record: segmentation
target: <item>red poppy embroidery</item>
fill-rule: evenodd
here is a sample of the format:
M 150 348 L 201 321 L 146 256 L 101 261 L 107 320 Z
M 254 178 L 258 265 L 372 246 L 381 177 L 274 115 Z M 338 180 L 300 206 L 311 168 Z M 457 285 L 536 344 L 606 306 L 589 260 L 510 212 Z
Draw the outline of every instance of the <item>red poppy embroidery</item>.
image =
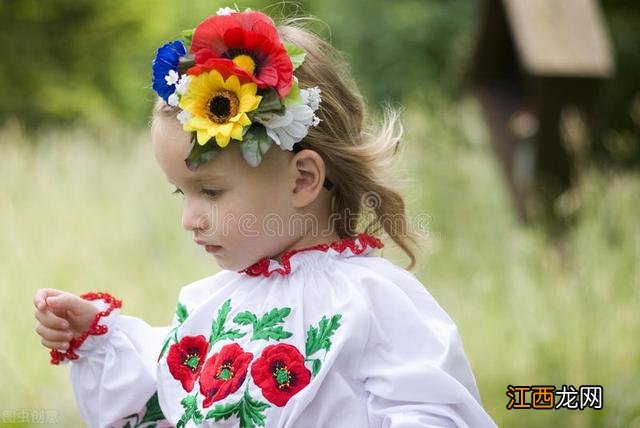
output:
M 263 276 L 268 277 L 275 273 L 286 275 L 291 272 L 290 258 L 295 254 L 300 252 L 314 250 L 327 251 L 331 249 L 341 253 L 348 249 L 355 255 L 359 255 L 365 252 L 369 248 L 383 248 L 384 246 L 381 240 L 364 232 L 359 234 L 355 239 L 351 238 L 346 238 L 327 244 L 319 244 L 314 246 L 286 251 L 281 256 L 281 267 L 270 270 L 270 258 L 263 258 L 252 265 L 238 272 L 247 274 L 250 276 Z
M 235 342 L 222 347 L 219 353 L 215 353 L 205 362 L 200 379 L 200 391 L 205 397 L 203 404 L 204 408 L 209 407 L 213 402 L 221 400 L 238 389 L 245 380 L 249 364 L 253 358 L 253 354 L 249 352 L 244 352 L 243 348 Z
M 170 372 L 175 379 L 180 381 L 183 387 L 186 391 L 191 392 L 195 381 L 201 372 L 208 348 L 208 342 L 202 334 L 197 336 L 184 336 L 178 343 L 174 343 L 169 349 L 167 357 L 167 362 Z
M 283 343 L 278 344 L 267 346 L 263 351 L 261 355 L 251 366 L 251 374 L 256 384 L 260 387 L 265 398 L 277 406 L 284 406 L 293 395 L 310 383 L 311 373 L 304 365 L 304 357 L 295 346 Z

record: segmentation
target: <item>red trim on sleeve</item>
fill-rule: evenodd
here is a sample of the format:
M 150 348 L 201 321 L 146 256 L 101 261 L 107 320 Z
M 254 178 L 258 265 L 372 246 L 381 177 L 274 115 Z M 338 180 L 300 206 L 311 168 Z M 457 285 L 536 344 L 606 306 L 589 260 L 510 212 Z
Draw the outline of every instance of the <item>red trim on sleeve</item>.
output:
M 89 335 L 104 335 L 108 330 L 108 326 L 97 324 L 101 318 L 109 315 L 113 310 L 122 306 L 122 301 L 115 298 L 108 293 L 104 292 L 89 292 L 79 296 L 84 299 L 92 301 L 100 299 L 109 305 L 106 309 L 97 313 L 88 329 L 76 338 L 71 339 L 68 349 L 64 352 L 54 349 L 50 350 L 51 364 L 57 365 L 65 359 L 72 360 L 78 359 L 78 356 L 75 352 L 82 344 Z

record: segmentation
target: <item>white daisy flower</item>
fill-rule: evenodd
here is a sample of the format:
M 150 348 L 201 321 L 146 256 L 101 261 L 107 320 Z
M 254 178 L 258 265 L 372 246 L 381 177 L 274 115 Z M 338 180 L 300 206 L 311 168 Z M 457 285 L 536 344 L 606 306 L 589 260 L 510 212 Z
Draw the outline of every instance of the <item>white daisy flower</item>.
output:
M 284 150 L 292 150 L 294 144 L 302 140 L 307 135 L 309 126 L 317 126 L 321 120 L 313 113 L 318 109 L 320 102 L 320 89 L 317 87 L 306 89 L 301 89 L 300 93 L 303 103 L 286 107 L 284 114 L 280 115 L 273 113 L 265 113 L 255 116 L 256 121 L 264 125 L 270 138 Z
M 302 140 L 308 134 L 308 128 L 313 122 L 314 112 L 307 104 L 300 104 L 287 107 L 283 115 L 278 115 L 274 113 L 265 113 L 255 117 L 257 121 L 265 126 L 268 136 L 284 150 L 292 150 L 294 144 Z
M 313 111 L 318 110 L 321 99 L 320 95 L 321 91 L 318 86 L 306 89 L 301 89 L 300 91 L 303 102 L 311 107 Z
M 177 106 L 178 106 L 179 100 L 178 95 L 177 97 L 176 93 L 174 93 L 169 96 L 167 101 L 169 105 L 174 107 Z
M 237 11 L 232 8 L 228 7 L 223 7 L 225 8 L 219 8 L 217 12 L 217 15 L 229 15 L 236 12 Z
M 190 76 L 186 74 L 183 74 L 180 78 L 176 85 L 176 89 L 175 92 L 179 95 L 183 95 L 185 94 L 190 80 Z
M 193 118 L 193 115 L 189 112 L 185 110 L 181 110 L 177 115 L 177 118 L 180 122 L 183 125 Z
M 165 80 L 168 86 L 176 85 L 179 79 L 179 74 L 174 70 L 170 70 L 166 76 L 165 75 Z

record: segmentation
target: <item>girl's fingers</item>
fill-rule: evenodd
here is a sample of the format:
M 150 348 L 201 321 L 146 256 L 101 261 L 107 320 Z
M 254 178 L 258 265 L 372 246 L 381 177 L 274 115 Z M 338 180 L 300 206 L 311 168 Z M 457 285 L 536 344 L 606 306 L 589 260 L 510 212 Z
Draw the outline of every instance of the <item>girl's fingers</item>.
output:
M 67 342 L 73 338 L 73 333 L 69 330 L 60 330 L 52 329 L 41 324 L 36 327 L 36 331 L 41 337 L 50 341 Z
M 43 345 L 48 348 L 52 349 L 56 349 L 62 351 L 66 351 L 68 348 L 68 342 L 62 341 L 51 341 L 43 338 L 41 341 L 42 345 Z
M 52 311 L 48 310 L 40 310 L 36 309 L 34 313 L 37 320 L 43 325 L 52 329 L 63 330 L 69 328 L 69 323 L 64 319 L 55 315 Z
M 48 288 L 42 288 L 37 290 L 36 294 L 34 296 L 33 302 L 35 307 L 39 309 L 43 309 L 46 304 L 46 298 L 49 296 L 54 296 L 63 293 L 59 290 Z

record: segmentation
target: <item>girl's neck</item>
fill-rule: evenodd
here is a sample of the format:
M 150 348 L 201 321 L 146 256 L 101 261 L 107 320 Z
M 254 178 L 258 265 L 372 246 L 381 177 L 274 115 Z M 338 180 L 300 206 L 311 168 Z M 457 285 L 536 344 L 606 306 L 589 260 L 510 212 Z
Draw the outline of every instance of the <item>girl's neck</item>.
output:
M 299 249 L 306 248 L 317 245 L 324 244 L 329 244 L 340 239 L 338 234 L 334 231 L 329 235 L 323 236 L 319 236 L 312 234 L 303 235 L 293 242 L 291 246 L 275 256 L 271 258 L 281 263 L 281 257 L 284 252 Z

